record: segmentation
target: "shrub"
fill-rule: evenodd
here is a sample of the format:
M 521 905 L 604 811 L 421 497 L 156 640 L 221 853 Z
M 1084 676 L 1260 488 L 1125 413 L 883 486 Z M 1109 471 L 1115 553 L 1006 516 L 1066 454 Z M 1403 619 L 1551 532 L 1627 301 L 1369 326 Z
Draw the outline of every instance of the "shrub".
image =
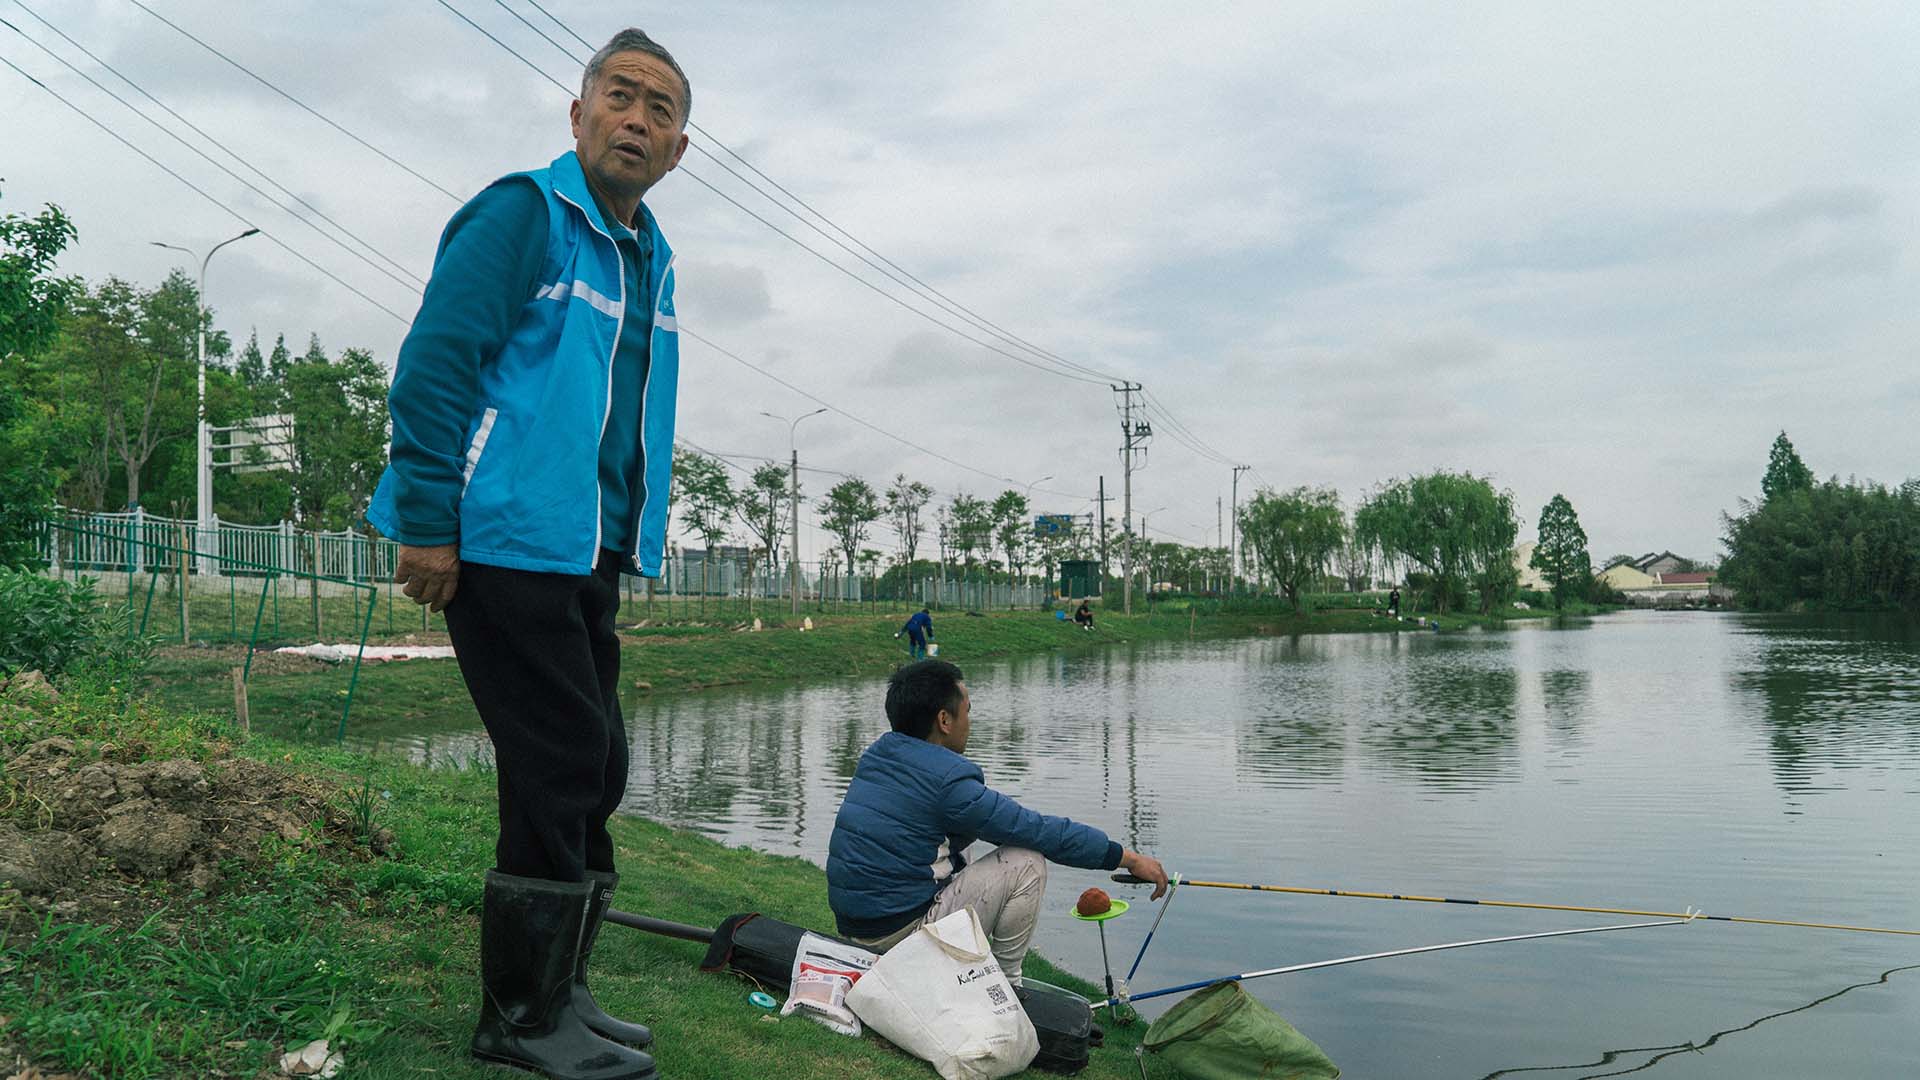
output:
M 22 671 L 37 670 L 50 678 L 82 671 L 116 681 L 125 679 L 143 665 L 151 651 L 151 641 L 128 634 L 125 612 L 103 606 L 94 593 L 91 579 L 72 584 L 21 570 L 0 568 L 0 677 L 9 677 Z

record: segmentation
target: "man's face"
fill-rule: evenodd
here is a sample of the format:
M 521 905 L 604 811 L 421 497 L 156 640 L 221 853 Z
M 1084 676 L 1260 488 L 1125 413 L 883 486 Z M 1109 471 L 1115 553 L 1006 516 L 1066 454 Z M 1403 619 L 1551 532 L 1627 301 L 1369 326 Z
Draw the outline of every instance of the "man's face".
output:
M 970 731 L 970 698 L 964 683 L 957 683 L 958 697 L 957 711 L 942 710 L 936 720 L 936 742 L 956 753 L 964 753 Z
M 579 158 L 590 180 L 603 198 L 638 199 L 678 163 L 687 146 L 682 85 L 667 63 L 644 52 L 619 52 L 608 58 L 583 97 L 571 106 L 572 129 Z

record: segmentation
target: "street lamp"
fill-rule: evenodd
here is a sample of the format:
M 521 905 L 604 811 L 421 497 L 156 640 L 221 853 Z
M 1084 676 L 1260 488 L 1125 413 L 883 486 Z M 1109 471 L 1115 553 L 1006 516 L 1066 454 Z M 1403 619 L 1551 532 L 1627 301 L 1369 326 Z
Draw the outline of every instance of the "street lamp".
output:
M 223 247 L 259 233 L 259 228 L 251 228 L 213 246 L 202 259 L 196 286 L 197 386 L 196 526 L 195 551 L 204 551 L 213 522 L 212 498 L 212 473 L 210 439 L 206 410 L 205 297 L 205 281 L 208 264 L 215 253 Z M 201 553 L 197 572 L 203 575 L 214 572 L 214 559 Z M 183 252 L 190 256 L 195 253 L 190 249 L 153 240 L 152 246 Z
M 1049 480 L 1054 479 L 1054 474 L 1049 474 L 1026 483 L 1023 495 L 1023 501 L 1028 502 L 1028 509 L 1031 513 L 1030 497 L 1032 488 L 1039 483 Z M 1012 587 L 1010 582 L 1010 608 L 1011 606 L 1011 589 Z M 1050 600 L 1051 595 L 1050 586 L 1048 594 Z
M 797 448 L 796 435 L 798 422 L 830 410 L 826 407 L 822 407 L 792 419 L 761 410 L 760 415 L 790 424 L 790 573 L 791 613 L 797 615 L 800 610 L 799 587 L 799 572 L 797 478 Z

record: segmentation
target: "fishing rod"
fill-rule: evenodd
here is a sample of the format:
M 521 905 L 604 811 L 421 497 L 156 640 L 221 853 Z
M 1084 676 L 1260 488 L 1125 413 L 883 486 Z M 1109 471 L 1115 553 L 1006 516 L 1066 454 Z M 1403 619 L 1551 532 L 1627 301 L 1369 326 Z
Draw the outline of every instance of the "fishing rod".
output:
M 1687 916 L 1681 916 L 1660 921 L 1550 931 L 1406 948 L 1246 972 L 1130 995 L 1125 999 L 1129 1003 L 1206 987 L 1221 982 L 1233 982 L 1344 965 L 1379 959 L 1442 951 L 1482 945 L 1684 924 L 1692 920 Z M 1120 1004 L 1121 998 L 1111 997 L 1093 1007 L 1113 1007 Z M 1186 880 L 1189 886 L 1198 883 Z
M 1308 895 L 1367 898 L 1372 899 L 1557 911 L 1612 914 L 1641 917 L 1676 919 L 1696 918 L 1713 921 L 1913 936 L 1920 936 L 1920 930 L 1887 928 L 1766 918 L 1707 914 L 1696 912 L 1673 912 L 1607 907 L 1480 899 L 1458 899 L 1417 895 L 1195 880 L 1182 878 L 1183 886 Z M 1128 884 L 1151 884 L 1145 880 L 1123 872 L 1112 874 L 1112 881 Z

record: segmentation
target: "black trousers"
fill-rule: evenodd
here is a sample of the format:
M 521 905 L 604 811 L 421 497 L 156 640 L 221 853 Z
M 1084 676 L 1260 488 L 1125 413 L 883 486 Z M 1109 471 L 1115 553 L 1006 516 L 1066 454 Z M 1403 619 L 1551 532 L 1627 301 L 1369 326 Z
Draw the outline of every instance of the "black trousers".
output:
M 594 574 L 581 576 L 521 571 L 468 562 L 461 565 L 456 597 L 444 612 L 460 669 L 496 752 L 500 830 L 496 848 L 496 869 L 512 875 L 570 882 L 584 881 L 585 871 L 613 871 L 613 846 L 606 825 L 624 794 L 630 755 L 618 699 L 619 642 L 613 625 L 618 604 L 618 554 L 603 550 Z

